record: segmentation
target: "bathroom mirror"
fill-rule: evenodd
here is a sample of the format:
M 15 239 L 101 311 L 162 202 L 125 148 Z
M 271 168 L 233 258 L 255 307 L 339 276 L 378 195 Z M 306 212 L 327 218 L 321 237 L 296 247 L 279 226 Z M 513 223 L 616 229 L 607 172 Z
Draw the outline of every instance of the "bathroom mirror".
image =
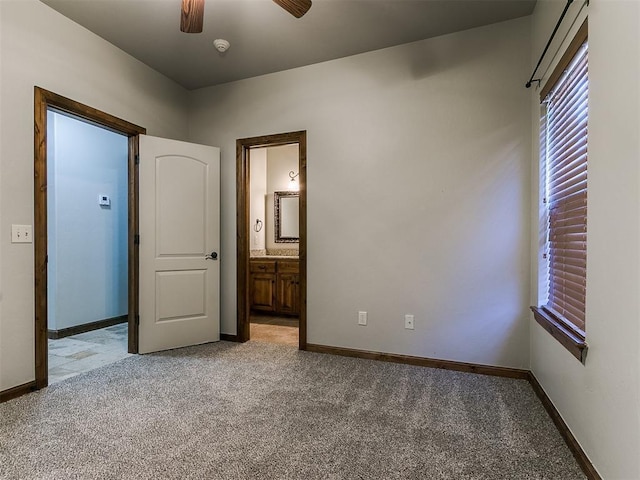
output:
M 275 222 L 275 243 L 295 243 L 299 242 L 299 192 L 289 191 L 281 191 L 279 192 L 274 192 L 274 204 L 275 210 L 274 214 Z

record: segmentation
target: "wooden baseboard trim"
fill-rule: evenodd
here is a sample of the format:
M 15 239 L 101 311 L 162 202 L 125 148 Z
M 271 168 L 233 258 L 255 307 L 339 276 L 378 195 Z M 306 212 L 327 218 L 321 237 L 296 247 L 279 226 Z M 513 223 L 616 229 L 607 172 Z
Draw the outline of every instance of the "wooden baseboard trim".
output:
M 529 381 L 534 391 L 540 400 L 549 415 L 556 426 L 568 447 L 584 473 L 589 480 L 601 480 L 601 476 L 598 473 L 582 448 L 572 433 L 556 408 L 536 378 L 533 372 L 529 372 Z
M 114 317 L 89 323 L 66 328 L 59 330 L 47 330 L 47 337 L 50 339 L 58 339 L 103 328 L 127 322 L 129 317 L 126 315 Z
M 369 351 L 313 344 L 306 344 L 306 350 L 312 352 L 332 354 L 336 355 L 398 363 L 472 373 L 520 379 L 529 379 L 529 371 L 520 369 L 483 365 L 421 357 L 403 355 Z
M 239 342 L 239 339 L 237 335 L 227 334 L 220 334 L 220 340 L 234 342 Z
M 21 396 L 34 391 L 37 389 L 35 380 L 30 382 L 20 385 L 14 387 L 0 392 L 0 403 L 3 403 Z

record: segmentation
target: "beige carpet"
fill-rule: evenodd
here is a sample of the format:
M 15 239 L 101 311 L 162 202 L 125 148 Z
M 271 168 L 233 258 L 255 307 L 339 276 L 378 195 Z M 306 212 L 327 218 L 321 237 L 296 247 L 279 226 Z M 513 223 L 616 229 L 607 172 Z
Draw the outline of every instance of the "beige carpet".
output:
M 137 355 L 60 382 L 44 390 L 0 404 L 0 478 L 4 480 L 262 480 L 580 480 L 584 477 L 559 433 L 527 381 L 312 353 L 273 343 L 252 341 L 241 344 L 221 342 L 145 355 Z

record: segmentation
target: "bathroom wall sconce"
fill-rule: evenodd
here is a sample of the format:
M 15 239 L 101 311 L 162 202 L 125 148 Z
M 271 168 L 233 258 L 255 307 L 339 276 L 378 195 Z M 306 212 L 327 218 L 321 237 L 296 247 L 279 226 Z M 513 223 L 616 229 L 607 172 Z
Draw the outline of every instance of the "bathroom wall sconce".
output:
M 299 189 L 299 184 L 297 178 L 299 176 L 299 172 L 295 174 L 294 170 L 289 172 L 290 182 L 290 186 L 289 190 L 296 191 L 300 190 Z

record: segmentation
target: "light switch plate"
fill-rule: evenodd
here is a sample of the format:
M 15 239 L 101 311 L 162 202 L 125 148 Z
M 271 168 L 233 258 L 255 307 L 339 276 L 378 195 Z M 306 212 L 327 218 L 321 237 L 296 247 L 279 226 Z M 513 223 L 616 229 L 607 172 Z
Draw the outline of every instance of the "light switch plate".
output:
M 12 224 L 12 243 L 32 243 L 32 225 L 20 225 Z

